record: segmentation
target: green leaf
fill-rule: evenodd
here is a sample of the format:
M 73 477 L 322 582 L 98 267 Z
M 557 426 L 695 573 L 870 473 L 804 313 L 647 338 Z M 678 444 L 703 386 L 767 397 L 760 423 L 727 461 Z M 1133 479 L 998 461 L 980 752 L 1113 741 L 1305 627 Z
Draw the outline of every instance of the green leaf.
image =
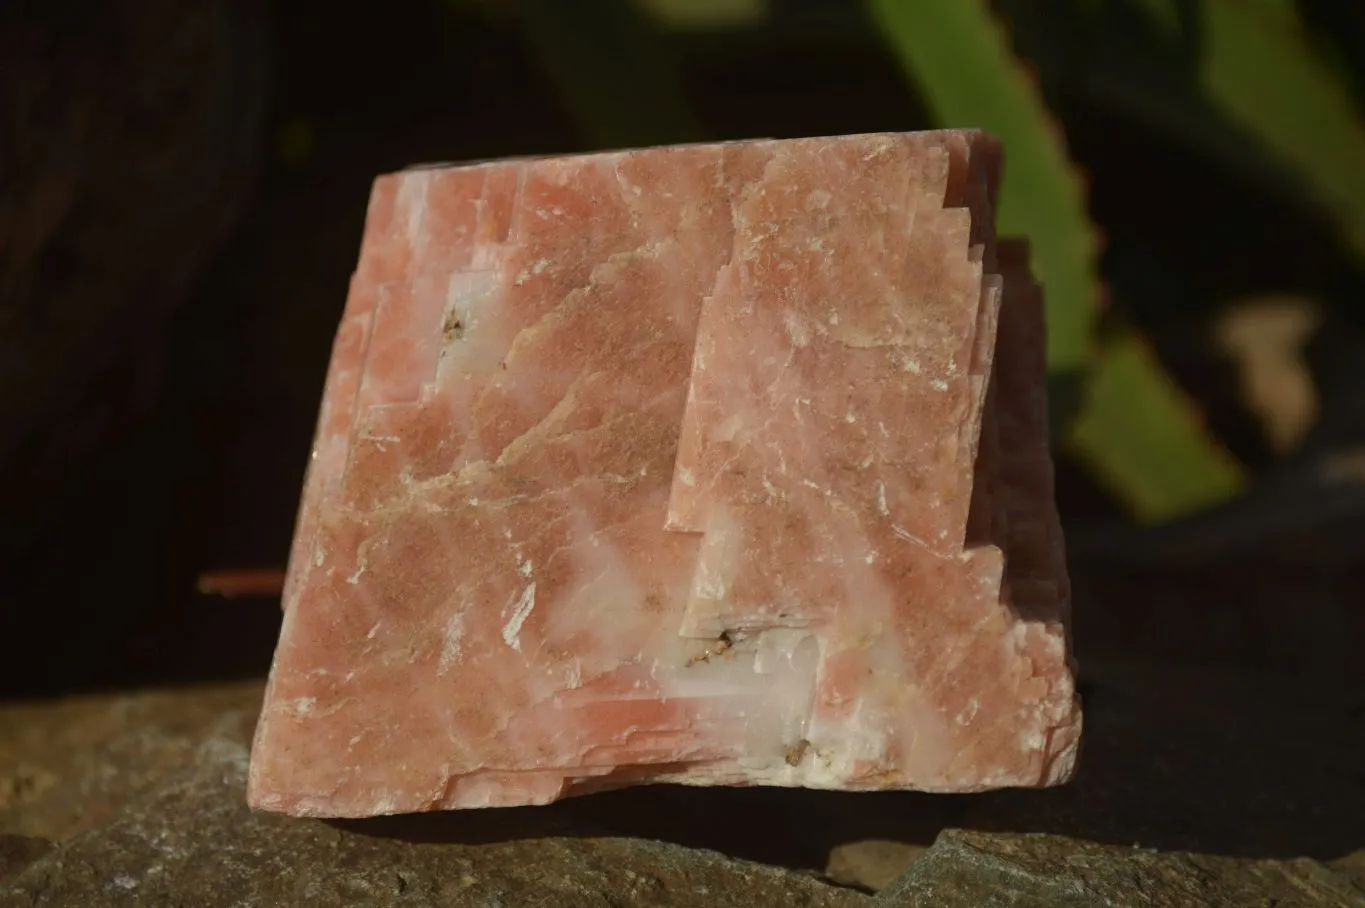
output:
M 1053 375 L 1084 371 L 1091 356 L 1093 332 L 1100 289 L 1096 274 L 1098 239 L 1087 215 L 1083 182 L 1069 160 L 1061 136 L 1046 107 L 1009 48 L 1006 38 L 982 0 L 868 0 L 870 11 L 940 126 L 984 128 L 1004 143 L 1005 159 L 998 220 L 1000 232 L 1027 236 L 1032 246 L 1034 266 L 1047 294 L 1049 368 Z
M 650 17 L 631 0 L 514 0 L 513 5 L 543 67 L 570 115 L 597 148 L 638 147 L 700 140 L 705 136 L 684 91 L 669 45 L 662 39 Z
M 1201 63 L 1201 81 L 1214 104 L 1259 141 L 1302 180 L 1312 199 L 1337 222 L 1345 239 L 1358 254 L 1365 255 L 1365 121 L 1347 87 L 1324 58 L 1314 53 L 1309 37 L 1289 7 L 1266 2 L 1252 3 L 1242 0 L 1205 0 L 1202 6 L 1205 45 Z
M 1077 377 L 1096 369 L 1082 398 L 1081 412 L 1066 439 L 1141 520 L 1164 520 L 1234 495 L 1242 483 L 1240 468 L 1206 433 L 1185 396 L 1147 349 L 1131 337 L 1106 348 L 1096 364 L 1092 360 L 1100 287 L 1097 275 L 1097 237 L 1086 210 L 1082 181 L 1069 160 L 1061 136 L 1032 81 L 1024 73 L 983 0 L 868 0 L 872 14 L 941 126 L 980 127 L 994 134 L 1004 142 L 1005 162 L 998 217 L 1001 233 L 1027 235 L 1033 248 L 1033 262 L 1046 292 L 1050 382 L 1054 410 L 1058 409 L 1060 389 L 1077 390 Z
M 1081 96 L 1165 134 L 1218 162 L 1261 190 L 1270 190 L 1288 203 L 1328 214 L 1350 248 L 1365 255 L 1365 124 L 1341 65 L 1321 53 L 1290 0 L 1055 0 L 995 0 L 995 6 L 1010 18 L 1018 50 L 1036 64 L 1049 89 Z
M 1169 520 L 1227 500 L 1241 491 L 1245 481 L 1242 468 L 1226 451 L 1210 441 L 1196 411 L 1181 389 L 1163 372 L 1154 354 L 1137 336 L 1127 332 L 1104 347 L 1089 388 L 1089 404 L 1074 427 L 1070 445 L 1100 480 L 1123 498 L 1138 521 L 1151 523 Z

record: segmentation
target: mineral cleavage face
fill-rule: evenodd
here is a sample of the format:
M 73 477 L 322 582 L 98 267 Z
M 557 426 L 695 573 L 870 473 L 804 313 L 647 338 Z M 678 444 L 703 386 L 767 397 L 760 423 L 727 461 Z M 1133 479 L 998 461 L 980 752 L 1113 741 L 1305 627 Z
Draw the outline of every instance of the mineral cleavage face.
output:
M 346 816 L 551 802 L 567 795 L 646 782 L 956 791 L 1060 784 L 1072 773 L 1081 725 L 1068 644 L 1069 593 L 1047 441 L 1042 304 L 1022 246 L 995 238 L 992 212 L 1001 159 L 996 143 L 975 131 L 944 131 L 691 146 L 407 171 L 378 178 L 326 385 L 291 558 L 280 638 L 251 760 L 249 802 L 257 808 L 299 815 Z

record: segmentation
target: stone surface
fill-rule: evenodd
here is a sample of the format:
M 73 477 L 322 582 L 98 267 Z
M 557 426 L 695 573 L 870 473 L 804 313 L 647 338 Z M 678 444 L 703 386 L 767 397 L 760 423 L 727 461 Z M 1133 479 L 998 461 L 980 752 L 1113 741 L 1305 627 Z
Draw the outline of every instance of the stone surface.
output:
M 0 881 L 16 875 L 28 866 L 47 854 L 54 846 L 52 842 L 38 838 L 0 834 Z
M 974 908 L 1045 905 L 1060 908 L 1137 908 L 1184 908 L 1195 905 L 1213 908 L 1243 908 L 1247 906 L 1322 906 L 1326 908 L 1363 908 L 1365 892 L 1344 875 L 1311 860 L 1257 860 L 1100 845 L 1041 834 L 1015 836 L 948 830 L 896 883 L 879 893 L 878 903 L 897 908 Z
M 1365 703 L 1359 690 L 1330 690 L 1285 680 L 1133 667 L 1103 670 L 1087 682 L 1087 756 L 1073 784 L 1053 789 L 949 796 L 901 792 L 861 794 L 791 789 L 642 787 L 570 799 L 547 807 L 437 813 L 329 822 L 252 813 L 244 804 L 244 755 L 259 702 L 259 686 L 81 698 L 71 702 L 0 706 L 0 778 L 14 778 L 18 766 L 59 779 L 42 797 L 0 808 L 0 899 L 0 905 L 288 905 L 313 892 L 318 904 L 515 905 L 823 905 L 990 904 L 986 889 L 1004 904 L 1038 904 L 1075 883 L 1094 905 L 1177 905 L 1192 890 L 1208 897 L 1265 890 L 1280 906 L 1360 904 L 1340 897 L 1343 878 L 1365 893 L 1365 783 L 1358 756 L 1365 748 Z M 933 848 L 909 870 L 916 883 L 890 887 L 876 899 L 815 884 L 811 873 L 869 840 Z M 77 826 L 69 820 L 80 790 L 107 807 Z M 663 881 L 637 887 L 627 872 Z M 973 828 L 976 834 L 944 833 L 955 827 Z
M 791 905 L 806 908 L 851 908 L 865 904 L 863 896 L 823 884 L 813 876 L 726 858 L 716 853 L 645 840 L 581 837 L 514 838 L 486 843 L 412 842 L 249 810 L 244 797 L 248 751 L 239 729 L 241 714 L 229 714 L 182 771 L 167 778 L 151 797 L 130 804 L 115 821 L 96 834 L 79 837 L 57 853 L 33 863 L 7 886 L 0 882 L 0 906 L 162 906 L 192 904 L 201 908 L 302 905 L 320 906 L 515 906 L 523 908 L 579 908 L 583 906 L 693 906 L 747 908 L 754 905 Z
M 977 132 L 935 132 L 687 147 L 402 172 L 376 182 L 362 250 L 331 364 L 284 597 L 285 618 L 253 755 L 250 802 L 261 809 L 336 817 L 535 803 L 637 781 L 952 791 L 1056 784 L 1071 775 L 1081 723 L 1067 648 L 1068 590 L 1046 438 L 1041 301 L 1020 245 L 996 242 L 992 218 L 999 149 Z
M 915 860 L 925 852 L 925 846 L 899 841 L 874 839 L 842 844 L 832 850 L 824 872 L 827 879 L 840 885 L 874 892 L 882 889 L 900 877 Z
M 151 791 L 162 779 L 184 768 L 208 734 L 228 712 L 244 713 L 250 721 L 259 705 L 262 687 L 259 681 L 112 696 L 94 695 L 57 700 L 0 705 L 0 834 L 61 841 L 108 823 L 125 805 Z

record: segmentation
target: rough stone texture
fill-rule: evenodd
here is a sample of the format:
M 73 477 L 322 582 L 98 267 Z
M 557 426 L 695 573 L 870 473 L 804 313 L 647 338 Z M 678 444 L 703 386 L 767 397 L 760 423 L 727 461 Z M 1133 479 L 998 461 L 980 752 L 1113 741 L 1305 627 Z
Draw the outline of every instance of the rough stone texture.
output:
M 0 834 L 0 881 L 16 875 L 29 865 L 45 855 L 55 846 L 52 842 L 38 838 Z
M 875 839 L 843 844 L 832 849 L 824 873 L 826 878 L 837 884 L 873 892 L 883 889 L 902 875 L 912 863 L 926 851 L 925 846 L 900 841 Z
M 109 822 L 123 806 L 145 793 L 166 776 L 182 769 L 225 712 L 253 710 L 259 703 L 261 684 L 247 683 L 113 696 L 93 696 L 0 706 L 0 834 L 61 841 Z
M 1360 904 L 1341 896 L 1343 879 L 1365 894 L 1365 784 L 1358 757 L 1365 749 L 1365 701 L 1357 690 L 1331 692 L 1278 679 L 1134 668 L 1104 671 L 1089 681 L 1087 755 L 1074 783 L 1056 789 L 947 796 L 902 792 L 859 794 L 807 790 L 640 787 L 567 800 L 547 807 L 455 812 L 328 822 L 251 813 L 243 804 L 243 762 L 260 686 L 85 698 L 74 702 L 0 707 L 0 779 L 46 774 L 61 780 L 40 796 L 0 811 L 0 905 L 288 905 L 310 891 L 331 904 L 534 905 L 538 896 L 552 904 L 688 905 L 747 904 L 913 905 L 925 886 L 952 905 L 951 879 L 963 905 L 988 905 L 982 886 L 1015 886 L 1014 904 L 1047 903 L 1060 890 L 1038 873 L 1041 866 L 1088 887 L 1086 905 L 1181 905 L 1193 886 L 1215 904 L 1261 905 L 1269 902 L 1235 895 L 1302 881 L 1304 892 L 1268 889 L 1280 906 Z M 885 891 L 883 901 L 813 886 L 810 874 L 869 839 L 935 848 L 910 871 L 918 882 Z M 72 824 L 74 797 L 67 789 L 90 792 L 105 819 Z M 632 903 L 632 879 L 624 871 L 664 880 Z M 537 875 L 536 862 L 567 879 L 560 890 Z M 988 837 L 943 833 L 953 827 L 974 828 Z M 846 881 L 872 888 L 881 876 Z M 486 888 L 462 887 L 466 872 Z M 770 866 L 721 859 L 716 852 Z
M 583 906 L 722 906 L 787 905 L 809 908 L 851 908 L 864 902 L 857 894 L 829 886 L 809 876 L 660 842 L 611 838 L 530 838 L 484 844 L 414 843 L 335 828 L 322 823 L 252 812 L 244 804 L 248 752 L 238 716 L 226 716 L 221 730 L 202 744 L 191 767 L 167 780 L 151 798 L 138 801 L 100 833 L 77 838 L 58 854 L 33 864 L 7 889 L 0 886 L 0 906 L 151 906 L 192 904 L 206 908 L 234 906 L 516 906 L 520 908 L 579 908 Z
M 880 892 L 878 902 L 896 908 L 999 908 L 1045 905 L 1057 908 L 1103 908 L 1125 906 L 1156 908 L 1275 906 L 1319 906 L 1335 908 L 1365 907 L 1365 892 L 1345 876 L 1311 860 L 1256 860 L 1100 845 L 1041 834 L 1006 836 L 949 829 L 896 883 Z
M 252 763 L 251 804 L 297 815 L 344 816 L 534 803 L 639 781 L 953 791 L 1057 784 L 1072 772 L 1080 724 L 1065 638 L 1069 596 L 1046 441 L 1041 301 L 1021 246 L 995 243 L 992 207 L 1000 155 L 980 133 L 941 132 L 699 146 L 407 172 L 379 179 L 327 383 L 284 599 L 285 617 Z

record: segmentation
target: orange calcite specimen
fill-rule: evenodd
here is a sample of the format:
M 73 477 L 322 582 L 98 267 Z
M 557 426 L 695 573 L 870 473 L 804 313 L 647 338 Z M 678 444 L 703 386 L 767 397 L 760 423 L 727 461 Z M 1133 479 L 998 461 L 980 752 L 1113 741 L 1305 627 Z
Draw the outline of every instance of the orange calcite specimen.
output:
M 1047 442 L 1042 306 L 1020 245 L 995 240 L 992 211 L 1001 158 L 995 142 L 974 131 L 946 131 L 692 146 L 407 171 L 377 180 L 349 300 L 336 341 L 285 590 L 283 626 L 251 763 L 249 799 L 255 807 L 300 815 L 343 816 L 549 802 L 569 794 L 644 782 L 952 791 L 1059 784 L 1072 773 L 1081 727 L 1065 628 L 1070 601 Z

